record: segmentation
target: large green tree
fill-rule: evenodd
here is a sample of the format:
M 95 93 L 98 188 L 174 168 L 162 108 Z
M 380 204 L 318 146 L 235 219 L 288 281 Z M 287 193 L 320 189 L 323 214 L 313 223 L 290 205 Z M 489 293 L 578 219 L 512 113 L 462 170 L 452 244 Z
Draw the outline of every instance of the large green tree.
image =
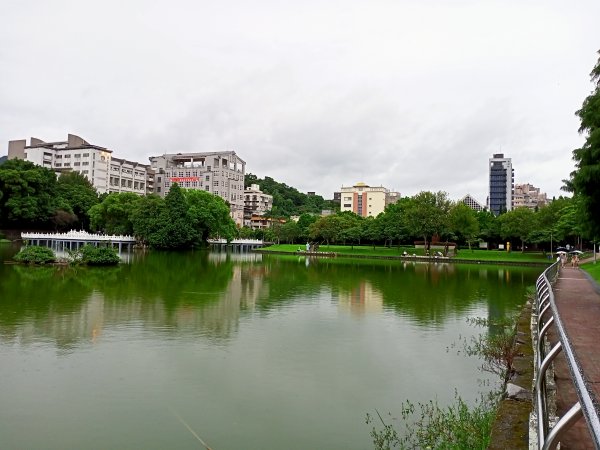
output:
M 230 241 L 236 236 L 237 232 L 236 226 L 230 214 L 230 209 L 228 205 L 222 198 L 201 190 L 185 189 L 183 191 L 188 208 L 188 215 L 194 228 L 202 242 L 206 242 L 209 237 L 219 237 Z
M 412 235 L 422 237 L 424 241 L 425 248 L 428 248 L 428 241 L 435 235 L 442 236 L 447 233 L 449 224 L 448 215 L 451 205 L 446 192 L 440 191 L 436 193 L 427 191 L 423 191 L 413 197 L 412 201 L 405 211 L 405 222 L 409 231 Z
M 475 241 L 479 231 L 479 224 L 474 210 L 462 202 L 458 202 L 452 206 L 449 213 L 449 223 L 452 233 L 460 240 L 468 243 L 469 248 L 471 251 L 471 244 Z
M 133 193 L 112 193 L 104 197 L 101 203 L 96 204 L 89 209 L 88 213 L 90 220 L 90 226 L 93 230 L 100 231 L 109 234 L 118 234 L 129 235 L 133 234 L 133 225 L 131 219 L 131 215 L 140 199 L 139 196 Z
M 580 219 L 584 223 L 588 236 L 596 241 L 600 236 L 600 57 L 590 75 L 594 88 L 591 93 L 584 101 L 580 110 L 576 112 L 581 121 L 579 132 L 586 135 L 586 140 L 582 147 L 573 151 L 573 157 L 576 163 L 576 169 L 571 175 L 571 179 L 568 185 L 581 200 Z
M 22 160 L 15 159 L 6 162 L 0 166 L 0 221 L 3 226 L 12 227 L 47 227 L 52 224 L 52 220 L 58 210 L 64 210 L 71 213 L 70 207 L 64 203 L 58 194 L 56 176 L 53 171 Z
M 89 229 L 90 222 L 88 212 L 91 207 L 99 203 L 98 195 L 95 189 L 89 180 L 82 175 L 76 172 L 65 172 L 58 177 L 57 188 L 57 193 L 70 208 L 71 212 L 76 216 L 77 222 L 73 225 L 78 226 L 82 229 Z
M 526 243 L 530 235 L 534 229 L 535 224 L 534 211 L 526 207 L 518 207 L 499 216 L 501 235 L 503 239 L 516 238 L 520 239 L 521 243 L 521 251 L 524 252 Z

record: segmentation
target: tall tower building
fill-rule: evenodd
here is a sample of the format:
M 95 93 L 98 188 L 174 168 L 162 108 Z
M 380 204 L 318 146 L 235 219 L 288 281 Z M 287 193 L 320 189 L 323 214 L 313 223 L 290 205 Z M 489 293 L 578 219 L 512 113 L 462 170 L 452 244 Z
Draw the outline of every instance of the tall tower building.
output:
M 488 203 L 489 209 L 493 214 L 498 215 L 503 212 L 512 210 L 512 203 L 514 184 L 514 172 L 512 165 L 511 158 L 505 158 L 503 154 L 495 154 L 489 160 L 489 194 Z

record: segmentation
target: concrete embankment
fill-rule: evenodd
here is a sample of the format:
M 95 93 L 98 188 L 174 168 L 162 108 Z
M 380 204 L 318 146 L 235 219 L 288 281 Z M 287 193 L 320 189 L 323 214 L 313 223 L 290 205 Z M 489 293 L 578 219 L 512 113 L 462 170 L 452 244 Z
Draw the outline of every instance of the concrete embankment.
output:
M 534 374 L 534 356 L 531 332 L 531 324 L 532 304 L 529 300 L 523 308 L 519 316 L 516 326 L 516 344 L 518 353 L 513 362 L 514 372 L 506 387 L 505 397 L 499 403 L 496 418 L 492 427 L 491 440 L 487 450 L 525 450 L 529 449 L 529 420 L 533 405 L 531 392 Z

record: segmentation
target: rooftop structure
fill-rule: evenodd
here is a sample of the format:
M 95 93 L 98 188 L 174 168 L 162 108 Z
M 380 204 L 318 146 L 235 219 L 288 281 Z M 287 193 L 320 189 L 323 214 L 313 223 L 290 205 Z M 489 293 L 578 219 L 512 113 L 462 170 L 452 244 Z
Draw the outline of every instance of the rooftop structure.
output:
M 151 167 L 156 172 L 154 185 L 156 193 L 162 196 L 166 195 L 174 182 L 178 183 L 182 188 L 204 190 L 222 198 L 229 203 L 231 216 L 238 226 L 242 226 L 244 218 L 244 190 L 245 162 L 233 151 L 219 151 L 213 152 L 165 154 L 158 156 L 150 157 Z

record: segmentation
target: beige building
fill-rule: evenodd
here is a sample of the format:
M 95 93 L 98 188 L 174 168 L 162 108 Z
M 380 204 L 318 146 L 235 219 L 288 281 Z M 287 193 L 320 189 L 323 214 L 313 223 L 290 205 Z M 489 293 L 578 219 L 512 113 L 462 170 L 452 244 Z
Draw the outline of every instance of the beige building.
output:
M 204 190 L 222 198 L 229 203 L 231 216 L 238 226 L 242 226 L 244 218 L 244 191 L 245 161 L 238 157 L 235 151 L 221 151 L 217 152 L 189 153 L 165 154 L 160 156 L 150 157 L 151 167 L 155 172 L 155 178 L 154 187 L 157 194 L 165 197 L 173 183 L 177 182 L 182 188 Z
M 351 211 L 363 217 L 375 217 L 384 211 L 386 206 L 390 204 L 395 203 L 400 199 L 400 193 L 392 191 L 382 186 L 376 187 L 371 187 L 361 182 L 349 187 L 342 186 L 340 195 L 341 199 L 340 212 Z
M 546 193 L 540 192 L 540 188 L 537 188 L 530 184 L 526 183 L 527 184 L 516 184 L 514 189 L 513 200 L 513 208 L 522 207 L 527 207 L 531 209 L 544 206 L 548 203 Z
M 54 171 L 57 175 L 61 173 L 70 171 L 79 173 L 89 180 L 98 193 L 121 192 L 132 192 L 142 195 L 153 191 L 153 172 L 149 166 L 112 157 L 112 150 L 89 143 L 77 135 L 69 134 L 66 141 L 48 142 L 32 137 L 28 146 L 25 139 L 9 141 L 8 158 L 25 160 Z
M 258 184 L 250 184 L 252 185 L 244 190 L 244 226 L 251 226 L 251 220 L 252 216 L 261 216 L 272 209 L 273 201 L 273 197 L 270 195 L 262 192 Z

